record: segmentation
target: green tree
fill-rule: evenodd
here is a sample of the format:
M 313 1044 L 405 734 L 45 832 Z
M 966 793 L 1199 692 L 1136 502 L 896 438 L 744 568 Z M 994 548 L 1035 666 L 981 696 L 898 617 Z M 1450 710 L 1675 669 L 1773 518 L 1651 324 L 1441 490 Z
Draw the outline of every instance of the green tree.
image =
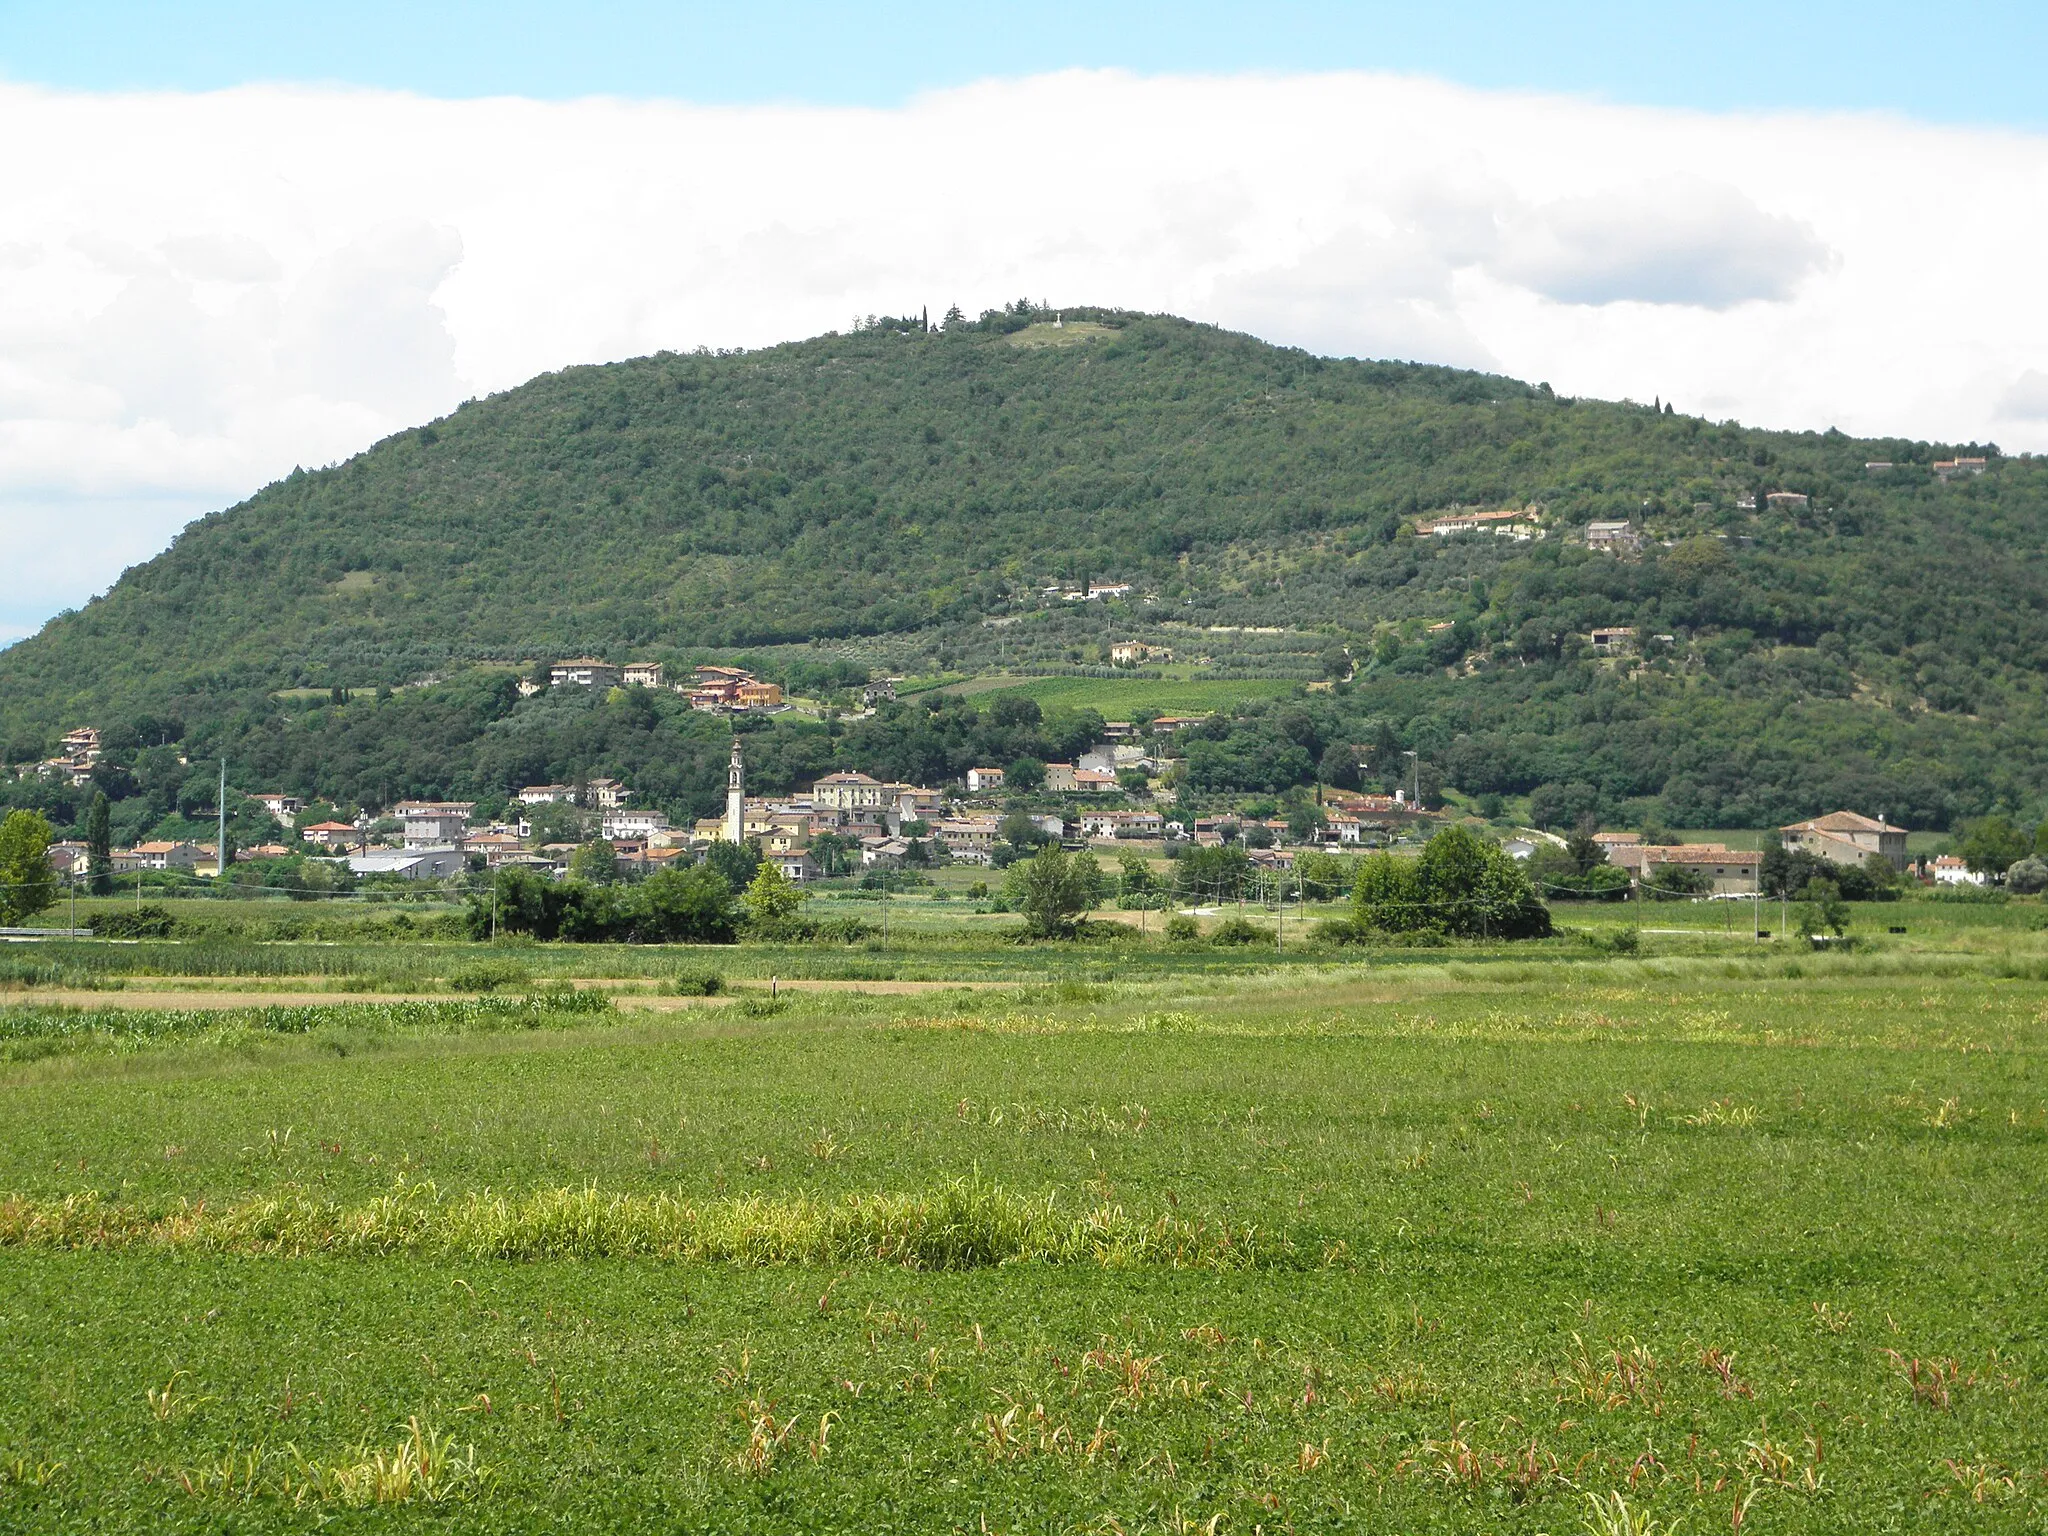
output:
M 1304 900 L 1315 902 L 1331 901 L 1346 893 L 1349 887 L 1351 868 L 1347 861 L 1332 853 L 1318 850 L 1305 850 L 1295 859 L 1294 872 L 1300 883 Z
M 619 872 L 615 848 L 608 840 L 596 839 L 579 847 L 571 858 L 569 870 L 570 877 L 601 885 L 608 885 L 617 882 Z
M 16 809 L 0 825 L 0 922 L 16 926 L 56 901 L 59 884 L 46 855 L 53 831 L 48 821 L 38 812 Z
M 1394 933 L 1414 931 L 1426 925 L 1415 873 L 1415 861 L 1381 851 L 1369 855 L 1361 862 L 1352 892 L 1354 920 L 1361 928 Z
M 1031 857 L 1012 864 L 1006 876 L 1005 898 L 1010 907 L 1024 915 L 1026 931 L 1035 938 L 1070 938 L 1096 902 L 1101 875 L 1093 857 L 1083 853 L 1069 854 L 1054 844 L 1045 846 Z
M 1802 936 L 1811 937 L 1825 930 L 1839 936 L 1844 932 L 1849 921 L 1849 909 L 1836 883 L 1829 879 L 1817 877 L 1809 881 L 1799 894 L 1801 905 L 1796 914 L 1795 922 L 1797 930 Z
M 2009 818 L 2002 815 L 1991 815 L 1966 824 L 1955 850 L 1973 872 L 1999 877 L 2010 866 L 2033 851 L 2033 840 L 2018 829 Z
M 89 890 L 95 896 L 111 895 L 113 888 L 111 850 L 111 822 L 109 801 L 104 793 L 96 791 L 88 813 L 86 825 Z
M 742 898 L 749 924 L 762 931 L 774 931 L 794 917 L 810 894 L 788 879 L 774 863 L 764 860 L 759 865 Z
M 858 866 L 861 846 L 858 838 L 832 833 L 822 833 L 811 839 L 809 850 L 822 875 L 830 877 L 848 874 Z
M 1700 870 L 1690 865 L 1666 862 L 1658 864 L 1650 884 L 1653 889 L 1666 895 L 1696 895 L 1706 893 L 1712 887 L 1709 878 Z
M 700 862 L 682 869 L 664 870 L 641 883 L 636 892 L 646 912 L 647 938 L 656 942 L 685 943 L 732 943 L 737 927 L 737 906 L 730 887 L 718 871 Z
M 1502 847 L 1462 826 L 1451 826 L 1435 834 L 1412 864 L 1382 853 L 1366 860 L 1354 889 L 1354 916 L 1360 926 L 1392 932 L 1433 927 L 1459 937 L 1512 939 L 1545 936 L 1551 931 L 1549 912 L 1536 895 L 1524 870 Z
M 704 854 L 704 863 L 721 875 L 735 895 L 745 890 L 752 880 L 761 860 L 758 844 L 751 842 L 736 844 L 724 842 L 716 842 L 709 845 Z
M 1312 803 L 1304 802 L 1291 807 L 1287 817 L 1287 828 L 1290 839 L 1297 844 L 1306 844 L 1312 842 L 1327 823 L 1327 818 L 1322 809 Z
M 1164 905 L 1165 885 L 1144 857 L 1132 849 L 1119 852 L 1119 906 L 1126 910 L 1152 910 Z
M 1026 755 L 1015 760 L 1005 769 L 1004 787 L 1028 793 L 1042 788 L 1045 782 L 1046 772 L 1044 761 Z

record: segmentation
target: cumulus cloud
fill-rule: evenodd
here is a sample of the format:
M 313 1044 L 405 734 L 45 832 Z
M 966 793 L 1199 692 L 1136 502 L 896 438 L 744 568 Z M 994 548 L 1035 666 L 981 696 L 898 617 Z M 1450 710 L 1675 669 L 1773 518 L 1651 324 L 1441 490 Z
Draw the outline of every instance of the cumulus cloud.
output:
M 2048 373 L 2038 369 L 2027 369 L 1999 396 L 1996 414 L 2007 420 L 2027 423 L 2048 422 Z
M 2008 447 L 2048 447 L 2048 298 L 2032 270 L 2048 195 L 2048 140 L 1871 118 L 1677 114 L 1353 74 L 1141 79 L 1114 72 L 1073 72 L 936 93 L 895 109 L 699 108 L 676 102 L 440 100 L 359 91 L 253 88 L 203 95 L 84 95 L 0 85 L 0 137 L 40 153 L 0 159 L 0 533 L 15 561 L 0 597 L 0 627 L 81 600 L 192 513 L 549 368 L 676 347 L 757 345 L 845 326 L 853 315 L 1030 297 L 1176 311 L 1321 351 L 1492 367 L 1575 393 L 1664 399 L 1751 422 L 1980 440 L 2009 427 Z M 1940 218 L 1900 189 L 1939 188 Z
M 1502 276 L 1562 303 L 1600 305 L 1626 301 L 1723 309 L 1745 302 L 1790 300 L 1802 278 L 1823 267 L 1832 254 L 1802 220 L 1766 213 L 1734 186 L 1689 176 L 1669 176 L 1636 186 L 1561 199 L 1524 210 L 1511 217 L 1493 267 Z

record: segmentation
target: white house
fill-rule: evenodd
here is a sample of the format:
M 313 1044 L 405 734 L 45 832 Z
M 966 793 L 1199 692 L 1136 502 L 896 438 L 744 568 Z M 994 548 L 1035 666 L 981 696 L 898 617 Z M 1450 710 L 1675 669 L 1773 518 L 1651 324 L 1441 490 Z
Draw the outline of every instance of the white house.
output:
M 520 804 L 531 806 L 559 803 L 571 803 L 574 799 L 573 788 L 558 784 L 543 784 L 524 787 L 517 793 Z
M 1931 860 L 1930 868 L 1936 885 L 1982 887 L 1988 883 L 1988 875 L 1970 870 L 1964 860 L 1952 854 L 1943 854 Z
M 998 767 L 975 767 L 969 769 L 966 776 L 967 789 L 970 793 L 977 794 L 1002 788 L 1005 777 L 1005 769 Z
M 304 807 L 304 800 L 300 797 L 277 792 L 256 794 L 252 798 L 260 804 L 282 825 L 289 826 Z
M 657 811 L 616 809 L 605 813 L 601 823 L 601 836 L 607 840 L 624 839 L 648 839 L 669 829 L 669 822 L 665 814 Z

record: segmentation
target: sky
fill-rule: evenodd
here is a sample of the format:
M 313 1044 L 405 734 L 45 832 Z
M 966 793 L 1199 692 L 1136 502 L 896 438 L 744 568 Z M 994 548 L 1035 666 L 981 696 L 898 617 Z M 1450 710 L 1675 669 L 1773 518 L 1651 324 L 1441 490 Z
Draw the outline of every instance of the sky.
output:
M 671 348 L 755 346 L 843 327 L 860 314 L 1032 299 L 1172 311 L 1329 354 L 1405 358 L 1500 370 L 1575 394 L 1667 400 L 1711 418 L 2048 450 L 2048 298 L 2036 276 L 2048 204 L 2048 101 L 2032 74 L 2048 40 L 2048 7 L 1999 4 L 1440 5 L 749 5 L 562 3 L 0 3 L 0 377 L 0 644 L 87 599 L 197 516 L 539 371 Z

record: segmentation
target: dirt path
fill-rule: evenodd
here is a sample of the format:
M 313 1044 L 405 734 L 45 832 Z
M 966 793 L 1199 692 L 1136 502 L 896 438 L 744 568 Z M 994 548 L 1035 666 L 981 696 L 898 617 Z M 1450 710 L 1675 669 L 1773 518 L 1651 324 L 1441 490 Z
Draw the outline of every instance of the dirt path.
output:
M 348 1005 L 354 1003 L 445 1002 L 473 994 L 280 991 L 205 988 L 175 989 L 160 987 L 145 989 L 133 987 L 115 990 L 57 989 L 0 990 L 0 1006 L 44 1005 L 95 1009 L 175 1009 L 200 1010 Z M 1013 983 L 984 981 L 925 981 L 789 979 L 776 982 L 777 990 L 905 995 L 936 991 L 1003 987 Z M 726 993 L 710 997 L 625 992 L 614 999 L 621 1008 L 661 1010 L 733 1002 L 735 993 L 756 994 L 770 991 L 768 979 L 728 981 Z M 574 986 L 612 990 L 646 983 L 615 979 L 574 979 Z

